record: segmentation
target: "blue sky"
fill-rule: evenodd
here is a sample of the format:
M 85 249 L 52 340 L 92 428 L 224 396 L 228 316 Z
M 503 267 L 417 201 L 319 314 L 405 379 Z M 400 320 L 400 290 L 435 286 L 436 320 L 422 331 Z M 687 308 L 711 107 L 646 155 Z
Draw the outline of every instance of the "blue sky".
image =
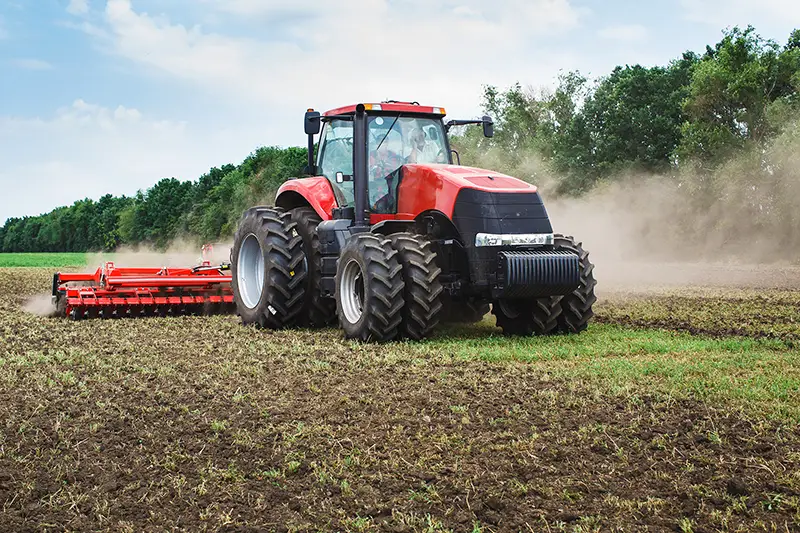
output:
M 560 70 L 578 70 L 592 77 L 606 74 L 617 64 L 663 65 L 686 50 L 700 51 L 719 40 L 724 28 L 751 23 L 762 36 L 784 43 L 792 29 L 800 26 L 800 2 L 789 0 L 663 0 L 659 2 L 580 0 L 338 0 L 1 0 L 0 13 L 0 223 L 8 217 L 39 214 L 86 197 L 97 199 L 106 193 L 131 195 L 167 176 L 193 180 L 213 166 L 239 162 L 260 145 L 303 145 L 302 115 L 307 107 L 323 109 L 358 101 L 405 99 L 446 107 L 451 118 L 477 116 L 482 84 L 507 86 L 517 81 L 533 88 L 552 86 Z

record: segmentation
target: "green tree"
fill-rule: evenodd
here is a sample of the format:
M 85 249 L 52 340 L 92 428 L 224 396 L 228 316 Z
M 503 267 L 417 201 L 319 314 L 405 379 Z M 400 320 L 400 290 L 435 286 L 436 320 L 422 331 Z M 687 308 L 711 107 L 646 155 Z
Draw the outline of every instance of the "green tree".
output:
M 749 142 L 761 143 L 776 132 L 777 125 L 769 120 L 772 105 L 789 103 L 796 98 L 800 52 L 797 46 L 798 33 L 794 31 L 786 47 L 782 51 L 777 43 L 760 37 L 751 25 L 743 30 L 737 27 L 726 32 L 723 39 L 713 48 L 709 48 L 701 61 L 695 66 L 688 95 L 683 104 L 687 119 L 681 128 L 682 139 L 677 153 L 685 159 L 697 158 L 706 163 L 717 164 L 735 149 L 741 149 Z
M 660 172 L 668 169 L 671 155 L 680 142 L 680 130 L 683 119 L 682 102 L 688 94 L 688 87 L 692 69 L 698 58 L 692 54 L 685 54 L 683 58 L 666 67 L 645 68 L 641 66 L 616 67 L 610 76 L 604 78 L 587 102 L 582 111 L 589 134 L 595 165 L 594 172 L 599 176 L 607 175 L 622 166 L 636 166 L 651 171 Z

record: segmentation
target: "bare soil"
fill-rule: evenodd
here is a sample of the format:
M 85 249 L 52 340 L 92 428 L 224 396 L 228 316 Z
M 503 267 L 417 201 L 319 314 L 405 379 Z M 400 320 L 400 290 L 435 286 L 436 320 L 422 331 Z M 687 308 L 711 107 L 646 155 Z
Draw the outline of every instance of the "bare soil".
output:
M 33 269 L 6 269 L 0 277 L 0 531 L 474 531 L 800 531 L 800 427 L 688 398 L 676 399 L 643 391 L 627 395 L 614 394 L 582 382 L 557 379 L 527 364 L 471 361 L 443 363 L 420 354 L 406 358 L 403 345 L 363 346 L 342 341 L 338 330 L 270 332 L 241 327 L 236 317 L 191 317 L 72 322 L 22 312 L 25 298 L 47 287 L 49 272 Z M 635 296 L 641 307 L 630 308 L 632 299 L 604 299 L 598 307 L 598 320 L 727 334 L 728 326 L 697 325 L 697 309 L 709 309 L 702 299 L 684 295 L 678 304 L 664 295 L 649 299 Z M 756 316 L 779 301 L 783 315 L 755 324 L 756 329 L 797 317 L 791 291 L 762 306 L 751 294 L 744 304 L 718 295 L 717 310 L 757 307 Z M 645 317 L 647 309 L 661 307 L 685 313 L 669 323 L 670 310 Z

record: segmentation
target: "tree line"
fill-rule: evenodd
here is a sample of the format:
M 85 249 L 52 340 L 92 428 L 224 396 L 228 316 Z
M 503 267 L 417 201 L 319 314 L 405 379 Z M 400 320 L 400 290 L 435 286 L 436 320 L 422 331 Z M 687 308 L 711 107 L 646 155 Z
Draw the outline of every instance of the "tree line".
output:
M 462 147 L 473 160 L 493 150 L 504 155 L 500 163 L 515 169 L 533 153 L 547 163 L 547 170 L 558 175 L 558 193 L 578 194 L 588 191 L 605 178 L 632 171 L 666 174 L 685 169 L 710 172 L 743 150 L 763 145 L 794 123 L 800 103 L 800 30 L 794 30 L 784 45 L 762 38 L 750 27 L 725 31 L 723 39 L 714 46 L 708 46 L 702 55 L 689 51 L 662 67 L 619 66 L 593 84 L 577 71 L 562 74 L 554 91 L 525 89 L 518 84 L 502 91 L 493 86 L 485 87 L 482 106 L 494 118 L 496 135 L 491 139 L 483 139 L 478 131 L 465 131 Z
M 260 147 L 238 165 L 229 164 L 211 169 L 195 181 L 181 181 L 173 177 L 162 179 L 145 191 L 139 191 L 134 197 L 105 195 L 98 200 L 85 199 L 42 215 L 8 219 L 0 230 L 0 252 L 58 252 L 111 251 L 122 245 L 144 245 L 161 250 L 177 239 L 201 242 L 210 242 L 233 235 L 240 212 L 255 203 L 269 203 L 280 184 L 289 177 L 298 175 L 307 161 L 307 150 L 303 148 Z
M 516 85 L 502 89 L 485 86 L 481 106 L 495 121 L 495 136 L 487 140 L 476 127 L 457 130 L 451 139 L 464 164 L 481 164 L 534 182 L 553 181 L 552 195 L 582 195 L 621 175 L 658 175 L 694 192 L 691 201 L 709 204 L 729 195 L 744 177 L 754 190 L 736 206 L 758 217 L 792 216 L 797 196 L 786 195 L 789 146 L 800 132 L 797 120 L 800 103 L 800 30 L 794 30 L 784 44 L 763 38 L 751 27 L 725 30 L 721 41 L 699 53 L 688 51 L 663 66 L 621 65 L 605 76 L 591 82 L 579 72 L 562 73 L 554 90 L 537 90 Z M 300 175 L 307 158 L 306 148 L 260 147 L 240 164 L 216 167 L 193 182 L 166 178 L 132 197 L 104 196 L 97 201 L 85 199 L 42 215 L 8 219 L 0 230 L 0 252 L 113 250 L 121 245 L 145 244 L 161 249 L 177 238 L 206 242 L 231 237 L 242 210 L 251 205 L 272 202 L 276 188 L 287 178 Z M 730 171 L 734 160 L 737 172 Z

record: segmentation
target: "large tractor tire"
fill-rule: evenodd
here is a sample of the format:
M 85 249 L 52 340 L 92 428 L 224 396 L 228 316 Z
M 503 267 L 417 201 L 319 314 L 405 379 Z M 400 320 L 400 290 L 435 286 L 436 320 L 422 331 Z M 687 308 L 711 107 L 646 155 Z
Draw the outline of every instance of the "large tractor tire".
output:
M 303 247 L 306 260 L 306 266 L 307 274 L 305 286 L 305 299 L 299 319 L 299 325 L 314 327 L 322 327 L 334 324 L 336 317 L 336 307 L 335 300 L 331 298 L 324 298 L 321 291 L 322 265 L 322 257 L 317 228 L 322 219 L 313 208 L 306 206 L 291 209 L 291 216 L 303 241 Z
M 344 247 L 337 263 L 336 284 L 336 303 L 339 322 L 346 338 L 359 340 L 364 342 L 375 341 L 381 342 L 394 340 L 398 337 L 403 317 L 404 299 L 404 287 L 402 265 L 390 239 L 370 233 L 363 233 L 352 236 Z
M 441 314 L 441 323 L 462 323 L 467 324 L 479 322 L 490 312 L 490 303 L 468 299 L 464 300 L 460 299 L 454 299 L 448 296 L 443 296 L 443 308 Z
M 443 288 L 439 279 L 442 270 L 437 266 L 436 255 L 430 242 L 422 236 L 409 233 L 398 233 L 390 235 L 392 244 L 398 255 L 402 267 L 404 286 L 404 300 L 403 317 L 401 327 L 401 337 L 419 340 L 428 336 L 438 324 L 442 305 L 441 299 Z
M 582 243 L 576 242 L 574 237 L 554 234 L 554 244 L 562 249 L 571 251 L 579 256 L 580 276 L 580 284 L 574 291 L 562 297 L 560 301 L 561 312 L 557 322 L 557 330 L 566 333 L 577 333 L 585 330 L 594 313 L 592 307 L 596 300 L 594 291 L 596 283 L 593 273 L 594 266 L 589 259 L 589 252 L 582 248 Z
M 231 252 L 232 288 L 237 312 L 245 325 L 254 324 L 260 328 L 280 329 L 296 325 L 305 297 L 306 263 L 302 240 L 290 213 L 276 207 L 260 207 L 247 210 L 241 219 L 234 237 L 234 244 Z
M 511 299 L 494 301 L 492 305 L 492 312 L 496 317 L 496 325 L 503 329 L 503 334 L 525 336 L 550 334 L 556 331 L 561 310 L 559 303 L 559 296 L 522 300 Z

